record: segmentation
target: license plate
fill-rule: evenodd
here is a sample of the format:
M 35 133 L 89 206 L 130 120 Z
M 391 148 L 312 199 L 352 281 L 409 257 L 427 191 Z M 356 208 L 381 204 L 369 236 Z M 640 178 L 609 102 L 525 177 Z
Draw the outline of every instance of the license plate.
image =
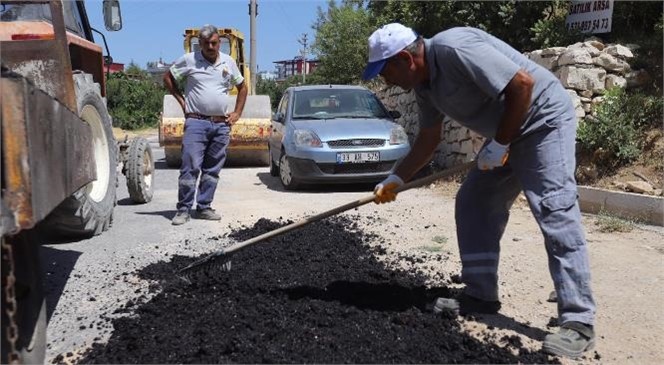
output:
M 375 151 L 373 152 L 355 152 L 341 153 L 337 153 L 337 163 L 358 163 L 375 162 L 380 161 L 380 152 Z

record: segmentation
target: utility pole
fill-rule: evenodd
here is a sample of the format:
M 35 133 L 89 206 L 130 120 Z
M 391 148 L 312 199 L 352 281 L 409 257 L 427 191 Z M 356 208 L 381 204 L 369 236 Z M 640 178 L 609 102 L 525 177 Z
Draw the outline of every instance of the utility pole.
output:
M 302 51 L 301 52 L 303 65 L 302 68 L 302 82 L 304 85 L 306 80 L 307 62 L 307 35 L 306 33 L 302 35 L 302 37 L 298 42 L 303 45 Z
M 257 5 L 256 0 L 250 0 L 249 3 L 250 27 L 250 70 L 251 76 L 250 80 L 251 90 L 251 94 L 254 95 L 256 94 L 257 67 L 256 54 L 256 27 Z

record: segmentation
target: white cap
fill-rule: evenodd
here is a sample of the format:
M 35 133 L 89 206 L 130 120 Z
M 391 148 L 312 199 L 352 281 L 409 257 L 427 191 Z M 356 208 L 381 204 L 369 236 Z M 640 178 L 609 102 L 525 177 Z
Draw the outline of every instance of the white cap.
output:
M 363 74 L 363 79 L 366 80 L 372 79 L 380 73 L 385 64 L 386 60 L 395 55 L 417 39 L 417 34 L 410 28 L 398 23 L 390 23 L 378 29 L 368 38 L 369 52 L 368 63 Z

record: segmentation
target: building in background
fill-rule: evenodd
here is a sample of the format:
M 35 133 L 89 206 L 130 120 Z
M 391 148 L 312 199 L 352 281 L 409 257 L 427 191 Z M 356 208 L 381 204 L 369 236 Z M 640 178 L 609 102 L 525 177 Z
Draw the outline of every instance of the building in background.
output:
M 277 81 L 282 81 L 290 77 L 303 74 L 307 75 L 313 73 L 320 62 L 317 60 L 303 60 L 303 57 L 299 56 L 290 60 L 274 61 L 277 75 L 276 78 Z
M 258 78 L 262 80 L 276 80 L 277 76 L 277 74 L 273 72 L 269 71 L 261 71 L 259 72 L 258 73 Z
M 168 70 L 173 63 L 165 63 L 161 58 L 155 62 L 147 62 L 147 71 L 151 78 L 157 83 L 161 85 L 163 82 L 163 77 L 164 73 Z
M 104 70 L 108 70 L 109 73 L 114 73 L 124 71 L 124 64 L 122 63 L 114 63 L 116 62 L 109 64 L 111 65 L 104 64 Z

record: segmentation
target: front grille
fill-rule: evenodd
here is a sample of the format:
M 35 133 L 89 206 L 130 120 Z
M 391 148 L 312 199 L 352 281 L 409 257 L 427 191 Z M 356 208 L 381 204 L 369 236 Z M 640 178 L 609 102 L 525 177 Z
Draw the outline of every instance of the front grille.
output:
M 374 173 L 387 172 L 391 170 L 395 162 L 393 161 L 387 161 L 385 162 L 354 163 L 340 164 L 318 164 L 318 166 L 323 173 L 330 174 L 351 174 Z
M 352 148 L 356 147 L 360 148 L 371 147 L 379 147 L 384 146 L 386 140 L 380 139 L 347 139 L 343 140 L 336 140 L 327 142 L 328 146 L 333 149 L 346 148 Z

